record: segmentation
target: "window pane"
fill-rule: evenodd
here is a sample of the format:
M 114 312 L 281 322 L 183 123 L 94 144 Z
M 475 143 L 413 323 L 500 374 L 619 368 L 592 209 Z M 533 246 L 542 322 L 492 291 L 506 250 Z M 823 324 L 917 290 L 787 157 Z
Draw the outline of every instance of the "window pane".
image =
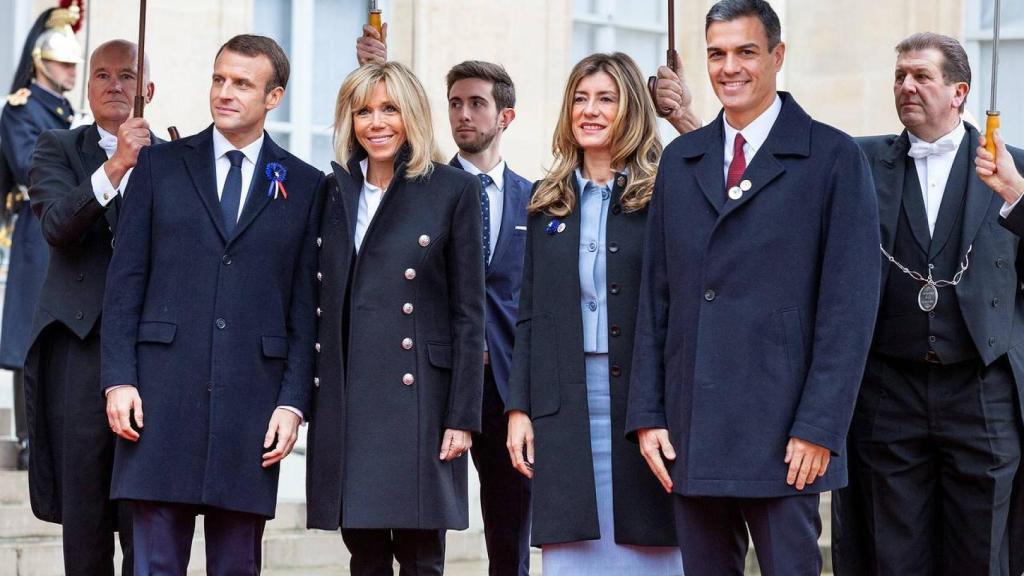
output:
M 1012 143 L 1024 141 L 1024 99 L 1018 96 L 1024 92 L 1024 75 L 1015 72 L 1021 70 L 1024 65 L 1024 41 L 1020 40 L 1009 41 L 1004 39 L 1000 45 L 1000 74 L 998 80 L 998 93 L 997 106 L 1001 114 L 1001 132 L 1005 140 Z M 991 42 L 982 42 L 980 46 L 980 62 L 976 68 L 978 75 L 973 85 L 979 96 L 980 110 L 978 121 L 981 125 L 979 129 L 984 130 L 985 112 L 990 107 L 992 50 Z
M 573 25 L 572 60 L 573 65 L 584 57 L 597 51 L 597 37 L 598 27 L 588 24 L 578 22 Z
M 254 11 L 254 29 L 257 33 L 271 37 L 280 44 L 287 55 L 292 53 L 291 31 L 292 25 L 292 0 L 255 0 Z M 286 91 L 285 97 L 277 108 L 268 115 L 268 120 L 285 122 L 289 120 L 290 101 L 288 91 Z
M 666 20 L 667 7 L 664 0 L 616 0 L 615 5 L 615 21 L 618 23 L 627 23 L 649 25 L 656 25 Z
M 290 134 L 283 132 L 276 131 L 270 130 L 268 132 L 271 138 L 277 145 L 286 150 L 290 148 L 291 141 Z
M 331 170 L 331 162 L 335 159 L 333 147 L 333 137 L 330 135 L 314 135 L 311 153 L 311 165 L 326 172 Z
M 1001 29 L 1014 24 L 1018 26 L 1024 25 L 1024 3 L 1008 1 L 1003 1 L 1001 8 Z M 995 0 L 982 0 L 982 8 L 981 27 L 984 29 L 991 29 L 994 21 L 995 4 Z
M 325 127 L 333 124 L 334 103 L 342 81 L 352 71 L 357 67 L 355 51 L 355 39 L 362 34 L 361 30 L 367 18 L 367 0 L 315 0 L 314 51 L 314 70 L 312 91 L 313 121 L 315 127 Z
M 654 75 L 665 58 L 662 48 L 662 41 L 663 35 L 619 29 L 616 34 L 616 44 L 615 49 L 629 55 L 636 61 L 644 76 Z
M 598 0 L 574 0 L 573 14 L 578 16 L 581 15 L 591 15 L 597 11 Z

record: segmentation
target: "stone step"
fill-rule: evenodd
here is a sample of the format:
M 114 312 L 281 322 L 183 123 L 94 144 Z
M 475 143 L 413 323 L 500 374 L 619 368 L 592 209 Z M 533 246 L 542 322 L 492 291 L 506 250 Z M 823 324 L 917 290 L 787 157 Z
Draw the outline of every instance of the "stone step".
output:
M 17 467 L 19 448 L 18 442 L 14 439 L 6 438 L 0 441 L 0 471 L 15 471 Z
M 6 470 L 0 470 L 0 504 L 29 504 L 28 476 L 26 471 Z

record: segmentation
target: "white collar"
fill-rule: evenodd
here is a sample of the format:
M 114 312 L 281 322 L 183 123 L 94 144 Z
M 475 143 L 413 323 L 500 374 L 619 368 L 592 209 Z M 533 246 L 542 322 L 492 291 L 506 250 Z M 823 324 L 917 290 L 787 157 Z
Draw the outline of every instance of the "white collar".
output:
M 221 132 L 215 126 L 213 129 L 213 139 L 214 159 L 219 159 L 225 155 L 228 151 L 238 150 L 254 165 L 256 164 L 265 138 L 265 133 L 261 133 L 260 137 L 250 144 L 241 149 L 235 148 Z
M 961 119 L 954 128 L 949 132 L 941 137 L 936 139 L 934 143 L 937 143 L 943 140 L 950 139 L 955 146 L 954 151 L 958 149 L 960 144 L 962 141 L 966 131 L 963 121 Z M 924 141 L 916 136 L 908 130 L 907 132 L 911 145 Z
M 365 158 L 359 162 L 359 164 L 363 177 L 363 185 L 371 191 L 373 192 L 377 192 L 381 191 L 381 188 L 372 184 L 367 178 L 368 164 L 368 158 Z
M 486 174 L 490 176 L 498 190 L 503 192 L 504 177 L 504 173 L 506 165 L 505 161 L 502 159 L 489 171 Z M 457 159 L 465 171 L 475 176 L 484 173 L 472 163 L 458 154 Z
M 109 132 L 104 129 L 97 123 L 95 125 L 101 140 L 108 140 L 112 139 L 116 141 L 117 135 Z
M 745 141 L 750 146 L 753 153 L 757 152 L 764 144 L 782 109 L 782 100 L 777 93 L 772 105 L 741 130 L 734 129 L 729 123 L 727 117 L 723 114 L 726 144 L 733 142 L 737 132 L 742 133 Z

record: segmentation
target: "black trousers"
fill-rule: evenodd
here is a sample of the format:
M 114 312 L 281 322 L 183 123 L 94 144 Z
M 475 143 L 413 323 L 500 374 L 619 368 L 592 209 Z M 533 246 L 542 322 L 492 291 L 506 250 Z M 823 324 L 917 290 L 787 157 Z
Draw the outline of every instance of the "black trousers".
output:
M 132 501 L 135 553 L 135 576 L 185 576 L 188 568 L 197 515 L 204 514 L 204 529 L 206 560 L 206 573 L 210 576 L 253 576 L 261 573 L 261 543 L 266 520 L 263 516 L 208 507 L 180 504 L 140 501 Z
M 488 576 L 529 576 L 530 545 L 531 493 L 530 481 L 513 468 L 506 446 L 507 422 L 504 403 L 498 391 L 491 367 L 487 365 L 485 369 L 482 420 L 482 433 L 474 435 L 471 455 L 479 476 L 481 506 L 489 564 Z
M 350 568 L 351 576 L 393 576 L 393 561 L 397 560 L 400 566 L 399 576 L 442 576 L 444 569 L 445 543 L 446 530 L 378 529 L 346 529 L 341 530 L 343 540 L 351 555 Z
M 127 506 L 109 499 L 115 440 L 115 435 L 109 430 L 99 378 L 100 338 L 95 330 L 83 341 L 62 325 L 53 325 L 44 333 L 41 352 L 40 381 L 46 416 L 45 426 L 51 450 L 54 479 L 59 490 L 65 570 L 67 575 L 97 576 L 114 574 L 114 533 L 118 530 L 123 554 L 122 574 L 131 574 L 133 561 L 131 512 Z
M 873 556 L 867 570 L 876 575 L 1003 575 L 1008 573 L 1009 541 L 1008 518 L 1014 480 L 1021 458 L 1021 441 L 1015 380 L 1005 357 L 985 368 L 978 360 L 949 365 L 918 363 L 872 355 L 869 359 L 850 434 L 850 447 L 857 462 L 855 484 L 859 489 L 867 530 L 866 543 Z
M 742 576 L 749 540 L 753 541 L 762 576 L 820 576 L 823 565 L 818 543 L 822 527 L 818 509 L 820 499 L 818 494 L 798 494 L 790 497 L 772 498 L 727 498 L 674 496 L 676 531 L 686 576 Z

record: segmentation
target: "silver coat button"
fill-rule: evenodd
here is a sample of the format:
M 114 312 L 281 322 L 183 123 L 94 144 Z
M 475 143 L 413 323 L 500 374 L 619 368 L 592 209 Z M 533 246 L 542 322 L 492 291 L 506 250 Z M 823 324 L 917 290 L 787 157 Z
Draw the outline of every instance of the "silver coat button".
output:
M 314 377 L 313 382 L 314 380 L 314 385 L 315 387 L 319 387 L 320 383 L 320 381 L 319 377 Z
M 402 380 L 403 384 L 407 386 L 411 386 L 415 383 L 415 379 L 413 375 L 409 373 L 407 373 L 403 376 Z
M 402 310 L 405 315 L 409 315 L 413 313 L 414 309 L 414 308 L 413 304 L 409 303 L 405 303 L 402 308 Z
M 319 307 L 317 307 L 316 310 L 316 315 L 317 317 L 321 317 L 322 315 L 322 309 Z
M 322 352 L 321 351 L 321 345 L 318 341 L 316 344 L 315 342 L 315 351 L 318 353 Z
M 410 268 L 405 271 L 404 275 L 407 280 L 411 280 L 415 279 L 416 275 L 416 273 L 415 269 L 411 268 Z
M 429 236 L 424 234 L 419 237 L 418 242 L 421 247 L 426 247 L 429 245 L 430 241 L 431 240 Z
M 322 247 L 322 237 L 317 237 L 316 242 L 316 244 L 318 248 Z
M 409 350 L 413 348 L 414 343 L 412 339 L 407 337 L 403 339 L 401 345 L 404 350 Z
M 322 282 L 323 278 L 323 273 L 318 271 L 317 274 L 317 280 L 320 282 Z

